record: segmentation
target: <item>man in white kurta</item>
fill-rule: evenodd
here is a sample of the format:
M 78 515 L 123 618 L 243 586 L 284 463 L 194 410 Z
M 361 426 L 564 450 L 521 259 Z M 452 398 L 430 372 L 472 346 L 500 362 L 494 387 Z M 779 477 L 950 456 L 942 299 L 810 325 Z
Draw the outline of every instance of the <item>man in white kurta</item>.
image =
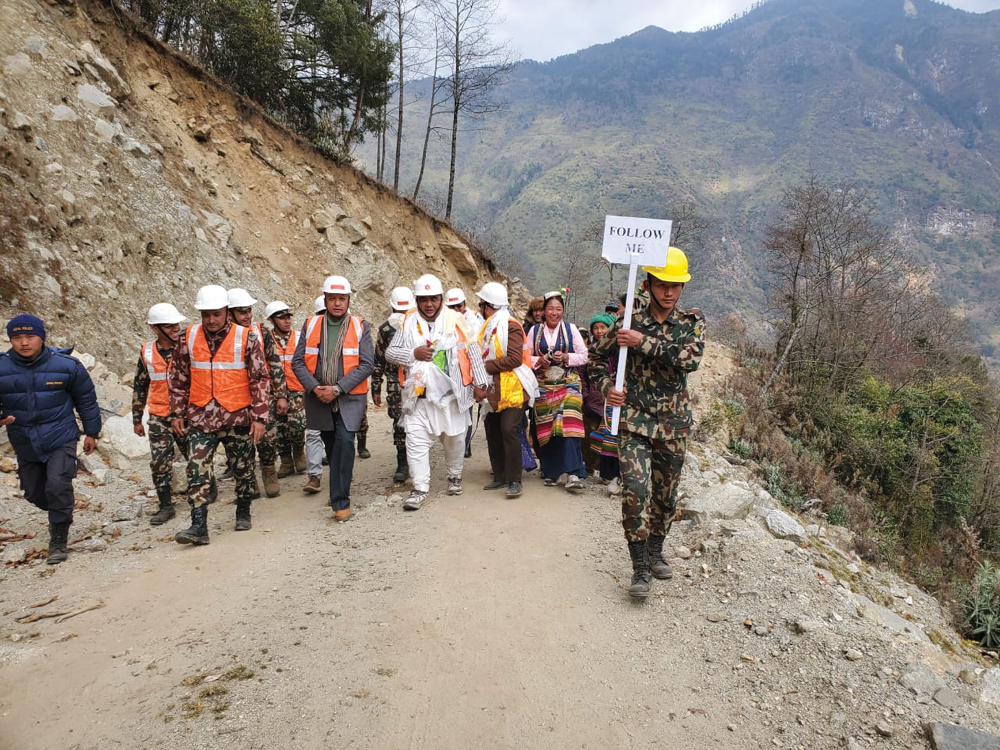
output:
M 448 476 L 448 495 L 461 495 L 465 434 L 471 423 L 469 412 L 474 401 L 474 386 L 484 387 L 489 381 L 477 341 L 478 332 L 470 330 L 464 316 L 444 306 L 442 285 L 438 277 L 428 274 L 415 281 L 416 309 L 408 313 L 385 353 L 388 362 L 403 366 L 402 400 L 403 422 L 406 432 L 406 454 L 414 488 L 402 507 L 408 510 L 419 510 L 430 489 L 430 447 L 439 439 L 443 445 Z

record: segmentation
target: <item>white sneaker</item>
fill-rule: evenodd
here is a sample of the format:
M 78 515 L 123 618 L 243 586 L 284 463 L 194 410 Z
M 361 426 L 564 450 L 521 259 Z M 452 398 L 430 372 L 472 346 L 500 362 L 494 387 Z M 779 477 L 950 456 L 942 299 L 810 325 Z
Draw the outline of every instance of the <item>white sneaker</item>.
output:
M 584 489 L 582 481 L 577 475 L 569 475 L 566 484 L 567 491 L 577 493 L 575 492 L 580 492 Z
M 403 510 L 418 510 L 426 498 L 428 493 L 420 491 L 414 489 L 403 503 Z
M 617 495 L 621 493 L 621 487 L 619 483 L 617 478 L 610 480 L 607 486 L 608 493 L 613 496 Z
M 447 495 L 454 496 L 461 495 L 463 491 L 462 478 L 461 476 L 448 478 L 448 484 Z
M 566 485 L 568 481 L 569 477 L 569 475 L 565 473 L 561 474 L 558 480 L 558 484 L 562 485 Z

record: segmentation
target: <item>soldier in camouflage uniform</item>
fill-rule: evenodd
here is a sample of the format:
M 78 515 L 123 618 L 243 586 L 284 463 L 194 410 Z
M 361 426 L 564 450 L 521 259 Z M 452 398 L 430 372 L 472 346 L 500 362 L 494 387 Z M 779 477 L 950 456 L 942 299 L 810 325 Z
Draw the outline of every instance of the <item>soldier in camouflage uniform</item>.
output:
M 269 413 L 271 382 L 262 346 L 252 330 L 233 324 L 228 317 L 228 295 L 226 289 L 212 285 L 199 290 L 196 306 L 201 312 L 201 323 L 186 328 L 177 346 L 168 373 L 170 416 L 174 433 L 189 439 L 189 459 L 187 469 L 189 503 L 191 507 L 191 527 L 174 536 L 180 544 L 208 544 L 207 505 L 210 498 L 214 456 L 220 443 L 224 447 L 236 481 L 236 531 L 251 529 L 250 508 L 254 493 L 253 448 L 264 436 Z
M 284 369 L 274 338 L 270 330 L 253 321 L 252 306 L 258 302 L 246 290 L 237 288 L 228 290 L 230 301 L 229 313 L 233 323 L 252 329 L 262 344 L 271 383 L 271 399 L 265 436 L 256 446 L 266 496 L 270 498 L 280 495 L 280 486 L 277 470 L 278 419 L 286 415 L 289 407 L 287 387 Z
M 665 267 L 645 267 L 647 300 L 636 309 L 628 330 L 618 320 L 591 350 L 588 370 L 593 383 L 606 395 L 609 405 L 622 407 L 619 440 L 622 482 L 622 522 L 633 566 L 633 576 L 629 594 L 642 599 L 649 595 L 651 578 L 671 578 L 672 572 L 662 556 L 662 549 L 676 509 L 676 494 L 686 450 L 686 439 L 692 424 L 691 404 L 686 382 L 688 374 L 698 368 L 704 352 L 705 321 L 701 311 L 676 307 L 685 283 L 689 280 L 686 257 L 678 248 L 670 247 Z M 616 390 L 605 361 L 622 347 L 628 348 L 623 391 Z
M 167 374 L 171 358 L 180 337 L 180 323 L 187 320 L 171 303 L 160 303 L 152 306 L 148 312 L 147 321 L 157 338 L 142 345 L 133 382 L 132 414 L 135 435 L 143 438 L 147 433 L 142 421 L 148 401 L 149 414 L 148 429 L 151 456 L 150 467 L 159 507 L 150 520 L 151 525 L 160 525 L 176 516 L 171 494 L 171 478 L 176 446 L 187 460 L 188 447 L 186 438 L 174 435 L 169 420 L 169 394 Z
M 397 454 L 397 468 L 392 480 L 397 483 L 405 482 L 409 475 L 406 453 L 406 433 L 401 424 L 402 412 L 401 388 L 399 383 L 398 368 L 386 363 L 385 352 L 399 328 L 406 312 L 413 308 L 415 303 L 411 290 L 407 287 L 397 287 L 391 291 L 390 302 L 393 312 L 386 321 L 382 323 L 377 332 L 375 346 L 375 368 L 372 376 L 371 387 L 372 398 L 375 406 L 381 406 L 382 402 L 381 392 L 383 379 L 385 380 L 387 412 L 393 423 L 393 440 Z
M 288 394 L 288 406 L 286 415 L 275 414 L 277 423 L 277 446 L 281 464 L 277 474 L 279 479 L 306 471 L 304 389 L 292 371 L 291 362 L 298 342 L 299 332 L 293 329 L 291 312 L 287 304 L 281 301 L 273 301 L 265 308 L 265 315 L 272 325 L 271 331 L 283 368 Z

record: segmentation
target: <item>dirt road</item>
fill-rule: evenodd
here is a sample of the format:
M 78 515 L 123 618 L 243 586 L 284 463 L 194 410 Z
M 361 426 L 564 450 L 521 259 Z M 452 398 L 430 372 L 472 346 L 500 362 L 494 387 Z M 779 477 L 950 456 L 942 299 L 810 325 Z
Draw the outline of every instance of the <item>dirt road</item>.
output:
M 408 513 L 385 497 L 392 446 L 378 442 L 371 460 L 357 462 L 354 520 L 333 525 L 320 498 L 301 495 L 299 479 L 285 480 L 282 497 L 255 502 L 253 531 L 234 533 L 232 505 L 211 507 L 212 544 L 194 549 L 165 542 L 143 553 L 73 557 L 50 577 L 44 567 L 5 585 L 3 605 L 8 611 L 59 593 L 61 602 L 104 601 L 104 607 L 58 624 L 47 619 L 30 626 L 35 636 L 4 647 L 0 742 L 4 748 L 200 747 L 302 748 L 660 747 L 667 736 L 673 746 L 732 747 L 717 695 L 697 694 L 701 657 L 674 647 L 671 599 L 684 584 L 659 584 L 661 594 L 642 607 L 631 603 L 618 577 L 628 577 L 628 561 L 617 524 L 618 509 L 598 485 L 577 497 L 529 478 L 523 498 L 512 501 L 480 489 L 487 479 L 485 446 L 479 443 L 466 471 L 465 494 L 456 498 L 436 497 L 418 512 Z M 444 485 L 438 466 L 433 490 Z

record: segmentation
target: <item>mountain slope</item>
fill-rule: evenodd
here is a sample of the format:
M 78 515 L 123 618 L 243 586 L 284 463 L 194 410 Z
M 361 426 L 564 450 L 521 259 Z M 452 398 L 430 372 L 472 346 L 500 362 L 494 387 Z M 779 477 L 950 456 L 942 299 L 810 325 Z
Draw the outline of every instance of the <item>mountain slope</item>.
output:
M 772 216 L 783 189 L 800 182 L 811 170 L 824 179 L 850 179 L 872 188 L 882 214 L 919 263 L 926 265 L 948 301 L 966 309 L 984 345 L 1000 341 L 1000 330 L 989 302 L 1000 290 L 1000 267 L 993 251 L 1000 208 L 1000 132 L 1000 12 L 970 14 L 925 0 L 836 0 L 772 0 L 732 23 L 694 34 L 669 33 L 653 26 L 630 36 L 545 63 L 525 62 L 499 94 L 507 111 L 474 135 L 466 134 L 460 154 L 457 222 L 492 234 L 499 243 L 528 258 L 539 287 L 564 282 L 567 255 L 578 250 L 598 255 L 598 246 L 581 242 L 581 228 L 608 213 L 663 216 L 680 203 L 694 203 L 713 225 L 701 246 L 691 248 L 697 278 L 692 287 L 713 317 L 733 308 L 758 319 L 766 284 L 759 251 L 760 230 Z M 440 159 L 426 196 L 432 198 L 444 179 Z M 415 152 L 415 135 L 405 148 Z M 413 184 L 407 172 L 400 184 Z

